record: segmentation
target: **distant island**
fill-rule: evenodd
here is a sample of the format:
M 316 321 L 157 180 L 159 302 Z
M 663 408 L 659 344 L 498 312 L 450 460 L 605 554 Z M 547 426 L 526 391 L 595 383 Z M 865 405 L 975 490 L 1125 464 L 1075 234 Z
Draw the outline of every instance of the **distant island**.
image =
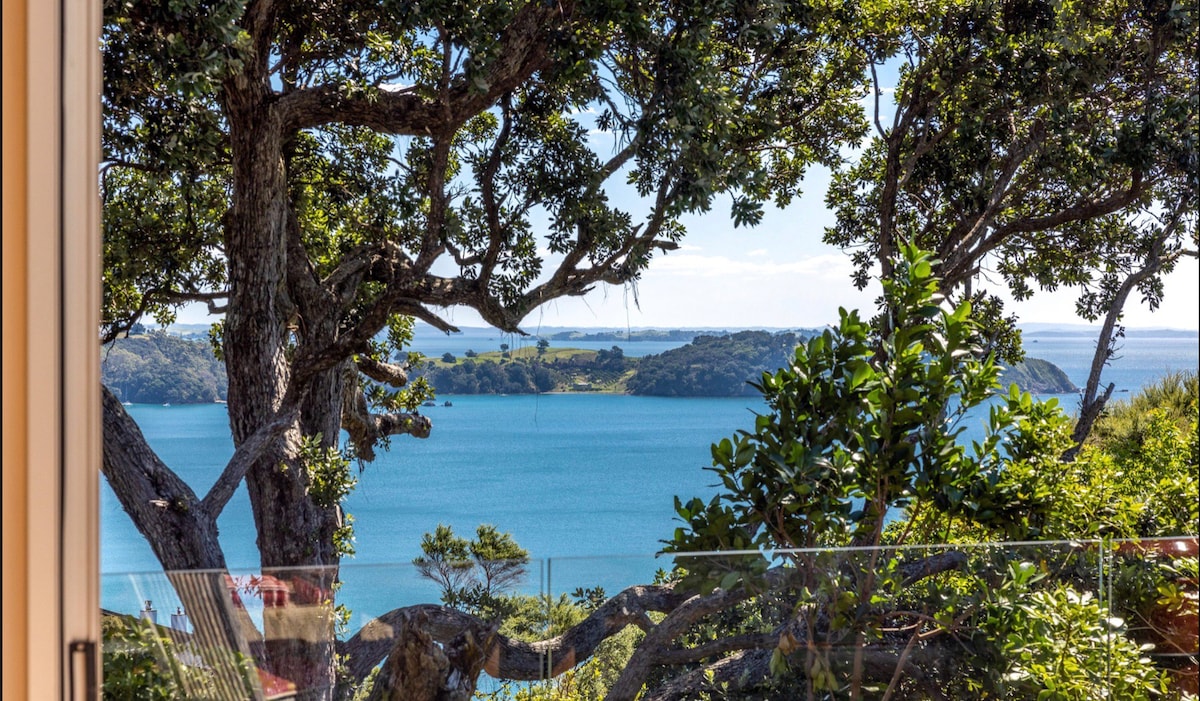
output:
M 759 379 L 764 372 L 772 372 L 785 365 L 792 357 L 796 347 L 805 338 L 790 332 L 744 331 L 724 336 L 701 335 L 682 347 L 642 358 L 637 371 L 628 384 L 629 392 L 636 395 L 693 397 L 710 396 L 752 396 L 760 393 L 747 383 Z
M 439 394 L 529 394 L 551 392 L 584 392 L 679 397 L 732 397 L 758 394 L 748 383 L 759 379 L 763 372 L 774 371 L 788 362 L 796 345 L 804 340 L 804 333 L 759 331 L 694 335 L 685 345 L 657 354 L 635 358 L 626 356 L 619 345 L 599 350 L 554 347 L 544 338 L 537 345 L 482 353 L 468 351 L 460 357 L 450 353 L 428 358 L 412 374 L 425 377 Z M 224 366 L 215 358 L 209 343 L 194 336 L 185 339 L 160 330 L 138 332 L 101 349 L 102 380 L 123 402 L 184 404 L 209 403 L 225 400 L 227 383 Z M 1068 393 L 1078 391 L 1061 369 L 1044 360 L 1031 358 L 1002 372 L 1001 384 L 1016 383 L 1021 389 L 1034 393 Z M 642 340 L 679 341 L 679 331 L 640 330 L 631 332 Z M 610 333 L 563 332 L 573 341 L 606 342 Z
M 733 333 L 727 330 L 698 329 L 653 329 L 647 329 L 586 331 L 582 330 L 574 330 L 558 331 L 542 337 L 550 341 L 567 342 L 625 342 L 629 343 L 648 342 L 677 342 L 688 343 L 699 337 L 720 337 L 734 335 L 741 332 L 770 333 L 777 335 L 781 333 L 792 333 L 799 336 L 806 337 L 819 333 L 822 329 L 771 330 L 749 329 L 740 329 Z
M 1027 357 L 1024 361 L 1004 370 L 1000 378 L 1001 385 L 1006 387 L 1010 384 L 1014 383 L 1023 390 L 1035 394 L 1061 394 L 1078 392 L 1079 388 L 1074 385 L 1062 369 L 1046 360 Z
M 1095 338 L 1100 329 L 1100 325 L 1069 324 L 1028 323 L 1029 324 L 1018 324 L 1024 338 L 1049 337 L 1088 337 Z M 1200 330 L 1196 329 L 1164 327 L 1125 327 L 1126 337 L 1149 338 L 1194 338 L 1200 335 Z
M 432 361 L 420 371 L 438 392 L 454 394 L 523 394 L 554 391 L 623 393 L 652 396 L 739 396 L 756 394 L 746 382 L 783 365 L 801 338 L 791 332 L 742 331 L 734 334 L 696 336 L 687 344 L 660 354 L 634 358 L 627 357 L 619 346 L 597 351 L 568 348 L 552 348 L 545 339 L 536 346 L 481 354 L 471 352 L 460 358 L 448 353 Z

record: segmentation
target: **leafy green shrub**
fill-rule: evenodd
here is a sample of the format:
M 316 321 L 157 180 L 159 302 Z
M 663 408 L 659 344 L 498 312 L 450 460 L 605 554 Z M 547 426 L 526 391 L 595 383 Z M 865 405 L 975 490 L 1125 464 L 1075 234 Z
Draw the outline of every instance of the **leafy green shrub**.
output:
M 788 368 L 764 375 L 760 386 L 769 410 L 748 429 L 713 446 L 713 469 L 721 488 L 712 500 L 675 501 L 682 522 L 667 551 L 751 550 L 773 555 L 690 559 L 679 584 L 702 592 L 748 588 L 758 596 L 695 626 L 679 641 L 686 647 L 765 630 L 780 638 L 769 665 L 776 678 L 758 687 L 720 691 L 722 698 L 759 698 L 793 684 L 788 696 L 834 698 L 870 691 L 907 697 L 1050 699 L 1146 698 L 1166 688 L 1163 674 L 1145 656 L 1122 619 L 1135 597 L 1099 604 L 1094 594 L 1100 558 L 1108 552 L 1056 543 L 947 551 L 960 562 L 952 571 L 913 576 L 936 556 L 933 551 L 812 550 L 788 555 L 782 549 L 975 542 L 1194 532 L 1196 517 L 1196 412 L 1183 393 L 1165 390 L 1158 396 L 1169 408 L 1137 404 L 1146 414 L 1115 451 L 1103 443 L 1090 446 L 1080 459 L 1064 466 L 1060 458 L 1071 444 L 1070 421 L 1054 401 L 1040 402 L 1014 388 L 996 394 L 997 367 L 984 350 L 969 304 L 954 305 L 939 294 L 929 255 L 908 248 L 890 280 L 883 280 L 886 314 L 871 324 L 844 310 L 839 325 L 799 346 Z M 908 656 L 910 675 L 867 669 L 857 651 Z M 963 442 L 962 411 L 986 403 L 989 410 L 984 438 Z M 767 568 L 786 580 L 788 610 L 770 611 L 766 599 L 781 592 L 761 588 Z M 1168 597 L 1161 571 L 1135 587 L 1154 603 Z M 884 521 L 902 509 L 905 516 L 884 529 Z
M 988 604 L 990 609 L 980 628 L 998 643 L 1005 666 L 1003 678 L 1008 698 L 1035 698 L 1041 701 L 1083 701 L 1117 699 L 1132 701 L 1155 698 L 1167 690 L 1167 678 L 1142 652 L 1139 646 L 1125 635 L 1126 625 L 1123 619 L 1115 617 L 1088 592 L 1081 593 L 1063 584 L 1012 597 L 1017 588 L 1006 589 Z M 1021 565 L 1027 572 L 1036 569 L 1031 562 Z
M 151 701 L 182 699 L 193 701 L 222 701 L 233 698 L 253 698 L 254 692 L 252 686 L 258 684 L 253 659 L 227 649 L 207 649 L 200 646 L 186 634 L 178 634 L 167 628 L 130 616 L 105 614 L 102 618 L 103 657 L 102 662 L 103 683 L 102 698 L 117 701 Z M 214 675 L 213 665 L 219 665 L 232 675 Z
M 1119 403 L 1098 421 L 1092 438 L 1073 462 L 1062 466 L 1062 477 L 1055 492 L 1047 536 L 1068 538 L 1109 536 L 1119 538 L 1140 538 L 1195 534 L 1200 517 L 1200 441 L 1197 418 L 1197 374 L 1171 374 L 1126 402 Z
M 135 699 L 149 701 L 169 701 L 178 697 L 180 692 L 177 678 L 158 663 L 174 645 L 169 638 L 159 634 L 154 625 L 130 617 L 105 615 L 102 619 L 103 662 L 103 698 L 115 700 Z
M 797 347 L 788 367 L 763 375 L 759 386 L 770 412 L 756 418 L 754 427 L 712 446 L 713 468 L 723 489 L 711 500 L 676 501 L 676 511 L 684 523 L 666 549 L 673 552 L 880 545 L 887 516 L 895 509 L 923 509 L 973 522 L 1000 534 L 1023 539 L 1041 527 L 1044 489 L 1030 489 L 1029 481 L 1054 471 L 1067 442 L 1067 421 L 1055 403 L 1039 403 L 1013 386 L 1007 394 L 996 396 L 998 369 L 992 356 L 985 356 L 969 303 L 953 304 L 939 292 L 930 255 L 910 248 L 896 265 L 894 278 L 882 281 L 888 317 L 877 326 L 862 321 L 856 312 L 842 311 L 839 325 Z M 707 560 L 694 563 L 683 583 L 707 591 L 731 588 L 748 571 Z M 967 410 L 993 399 L 985 437 L 966 446 L 958 441 L 965 427 L 960 420 Z
M 454 534 L 450 526 L 439 523 L 434 533 L 424 533 L 421 546 L 423 554 L 412 561 L 421 576 L 436 583 L 442 588 L 442 600 L 446 605 L 462 609 L 484 618 L 503 618 L 510 613 L 510 597 L 501 596 L 504 591 L 521 583 L 528 573 L 529 554 L 507 533 L 501 533 L 492 525 L 482 524 L 477 528 L 475 539 L 469 541 Z
M 1094 426 L 1088 442 L 1123 457 L 1136 453 L 1145 440 L 1152 412 L 1159 411 L 1184 431 L 1195 424 L 1197 417 L 1197 403 L 1200 398 L 1197 371 L 1169 373 L 1125 401 L 1111 403 Z
M 553 680 L 532 684 L 502 682 L 497 689 L 489 692 L 477 692 L 474 698 L 478 701 L 602 701 L 644 636 L 642 630 L 632 627 L 628 628 L 602 642 L 588 661 L 576 668 L 569 670 Z
M 545 640 L 563 633 L 586 618 L 587 613 L 566 595 L 562 594 L 556 600 L 544 594 L 538 596 L 522 595 L 505 595 L 496 597 L 475 613 L 483 618 L 503 618 L 499 632 L 512 638 L 531 642 Z
M 610 687 L 614 684 L 635 650 L 645 636 L 645 632 L 631 625 L 618 634 L 607 639 L 599 645 L 591 658 L 575 672 L 574 683 L 579 690 L 581 698 L 587 701 L 603 701 Z

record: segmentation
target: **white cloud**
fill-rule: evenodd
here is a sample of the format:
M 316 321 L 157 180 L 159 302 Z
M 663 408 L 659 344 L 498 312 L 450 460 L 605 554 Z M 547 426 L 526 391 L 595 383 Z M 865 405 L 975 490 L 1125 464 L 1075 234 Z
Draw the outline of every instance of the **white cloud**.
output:
M 776 276 L 800 276 L 826 279 L 835 278 L 846 281 L 851 271 L 851 264 L 847 257 L 839 254 L 813 256 L 790 261 L 752 260 L 738 260 L 718 255 L 708 256 L 686 253 L 663 256 L 652 263 L 651 269 L 655 274 L 664 275 L 702 277 L 728 277 L 733 282 L 743 282 L 747 279 Z M 757 255 L 756 251 L 748 255 Z
M 768 254 L 767 249 L 760 248 L 749 251 L 744 255 L 752 257 L 764 256 Z

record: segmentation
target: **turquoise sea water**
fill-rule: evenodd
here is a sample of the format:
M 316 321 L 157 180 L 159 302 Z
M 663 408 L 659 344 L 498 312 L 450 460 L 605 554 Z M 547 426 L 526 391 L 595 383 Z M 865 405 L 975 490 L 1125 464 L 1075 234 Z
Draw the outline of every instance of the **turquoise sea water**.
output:
M 453 396 L 453 406 L 424 409 L 434 422 L 434 433 L 426 440 L 399 438 L 359 475 L 359 485 L 345 505 L 355 519 L 357 555 L 343 565 L 344 588 L 339 598 L 354 610 L 356 620 L 381 613 L 403 602 L 436 600 L 436 590 L 417 581 L 408 563 L 418 554 L 421 534 L 444 522 L 467 536 L 482 522 L 510 532 L 536 558 L 527 587 L 535 592 L 549 579 L 553 592 L 600 584 L 612 593 L 629 584 L 648 581 L 655 569 L 669 564 L 652 556 L 674 529 L 672 498 L 711 495 L 709 444 L 752 424 L 752 413 L 763 405 L 753 398 L 667 398 L 572 394 L 525 396 Z M 160 406 L 136 405 L 127 407 L 160 457 L 203 495 L 233 452 L 224 405 Z M 1170 371 L 1197 367 L 1198 339 L 1147 335 L 1131 337 L 1106 377 L 1117 384 L 1117 399 Z M 102 496 L 102 570 L 107 573 L 154 572 L 159 566 L 106 484 Z M 258 564 L 249 505 L 243 486 L 218 521 L 229 567 L 251 571 Z M 1027 353 L 1059 364 L 1077 385 L 1084 382 L 1090 362 L 1090 337 L 1026 336 Z M 104 606 L 119 610 L 136 610 L 147 593 L 134 584 L 139 578 L 113 575 L 104 579 Z M 1074 396 L 1059 396 L 1066 409 L 1074 407 Z

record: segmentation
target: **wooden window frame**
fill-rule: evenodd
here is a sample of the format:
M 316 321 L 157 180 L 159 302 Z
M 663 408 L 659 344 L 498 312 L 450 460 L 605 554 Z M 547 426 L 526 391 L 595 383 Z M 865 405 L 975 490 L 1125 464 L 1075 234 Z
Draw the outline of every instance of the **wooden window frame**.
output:
M 3 257 L 3 541 L 3 695 L 5 699 L 64 699 L 99 698 L 99 489 L 101 449 L 98 338 L 100 299 L 100 210 L 97 184 L 100 149 L 100 0 L 4 0 Z

